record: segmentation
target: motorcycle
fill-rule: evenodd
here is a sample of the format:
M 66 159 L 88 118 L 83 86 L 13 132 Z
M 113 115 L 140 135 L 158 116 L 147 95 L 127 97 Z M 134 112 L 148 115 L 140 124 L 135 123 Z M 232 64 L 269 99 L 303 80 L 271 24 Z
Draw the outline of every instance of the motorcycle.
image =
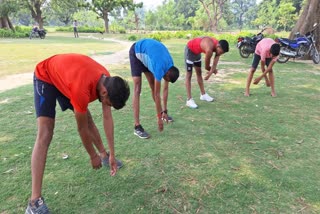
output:
M 34 29 L 30 32 L 29 39 L 35 38 L 39 38 L 44 39 L 46 34 L 46 31 L 43 29 Z
M 252 37 L 239 37 L 238 40 L 237 47 L 239 50 L 240 56 L 244 58 L 248 58 L 251 53 L 252 55 L 255 51 L 256 46 L 258 42 L 262 40 L 264 38 L 263 31 L 267 29 L 265 28 L 263 28 L 259 33 L 251 38 Z
M 307 55 L 310 55 L 312 59 L 315 64 L 319 64 L 320 60 L 319 52 L 318 51 L 316 47 L 314 31 L 318 26 L 317 22 L 316 24 L 313 25 L 313 29 L 309 32 L 308 32 L 304 35 L 300 35 L 300 33 L 299 32 L 295 34 L 296 38 L 292 40 L 285 38 L 279 38 L 276 40 L 280 45 L 280 52 L 279 57 L 277 61 L 280 63 L 285 63 L 291 58 L 302 58 Z

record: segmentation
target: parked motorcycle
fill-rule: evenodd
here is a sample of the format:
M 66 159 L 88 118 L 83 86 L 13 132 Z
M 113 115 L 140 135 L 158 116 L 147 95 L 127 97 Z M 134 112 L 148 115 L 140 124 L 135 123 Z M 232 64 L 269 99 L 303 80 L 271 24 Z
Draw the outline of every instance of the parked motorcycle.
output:
M 318 26 L 317 22 L 316 24 L 313 25 L 313 29 L 309 32 L 304 35 L 300 35 L 300 33 L 296 33 L 296 39 L 292 40 L 285 38 L 279 38 L 276 40 L 280 45 L 280 52 L 279 57 L 277 61 L 280 63 L 285 63 L 291 58 L 301 58 L 307 55 L 310 55 L 312 59 L 315 64 L 319 64 L 320 60 L 319 52 L 318 51 L 316 47 L 314 31 Z
M 252 37 L 239 37 L 238 40 L 237 47 L 239 50 L 240 56 L 244 58 L 248 58 L 251 53 L 252 55 L 255 51 L 256 46 L 258 42 L 262 40 L 264 38 L 263 31 L 267 28 L 263 28 L 259 33 L 251 38 Z
M 46 31 L 43 29 L 33 29 L 30 33 L 29 37 L 30 39 L 35 38 L 39 38 L 44 39 L 46 35 Z

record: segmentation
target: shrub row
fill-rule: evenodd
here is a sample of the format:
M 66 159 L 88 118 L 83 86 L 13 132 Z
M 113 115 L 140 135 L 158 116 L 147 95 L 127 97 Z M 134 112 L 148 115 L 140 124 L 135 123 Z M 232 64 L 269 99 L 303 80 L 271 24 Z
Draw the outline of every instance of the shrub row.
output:
M 10 29 L 0 29 L 0 37 L 2 38 L 6 37 L 13 38 L 21 38 L 28 37 L 31 30 L 31 27 L 24 27 L 16 26 L 15 29 L 15 31 L 13 31 Z
M 91 27 L 81 26 L 77 28 L 78 32 L 87 33 L 95 33 L 104 32 L 104 29 L 100 27 Z M 73 27 L 59 27 L 55 29 L 57 30 L 55 31 L 66 32 L 73 32 Z
M 227 33 L 219 34 L 215 34 L 211 32 L 195 31 L 179 31 L 175 32 L 157 32 L 149 34 L 146 35 L 146 37 L 155 39 L 159 41 L 165 40 L 173 38 L 179 38 L 190 39 L 201 36 L 208 36 L 213 37 L 219 40 L 223 40 L 222 39 L 226 40 L 230 43 L 232 43 L 232 44 L 237 42 L 238 37 L 244 37 L 248 36 L 249 37 L 253 37 L 255 34 L 248 32 L 242 32 L 237 34 Z M 274 39 L 278 37 L 277 35 L 273 34 L 264 34 L 265 38 L 270 38 Z M 131 39 L 132 41 L 132 36 L 127 39 Z

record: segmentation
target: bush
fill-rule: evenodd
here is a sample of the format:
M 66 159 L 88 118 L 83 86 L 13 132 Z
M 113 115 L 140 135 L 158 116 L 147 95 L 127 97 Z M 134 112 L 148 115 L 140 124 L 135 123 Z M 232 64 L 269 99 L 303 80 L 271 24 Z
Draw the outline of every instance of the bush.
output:
M 128 38 L 129 41 L 137 41 L 137 36 L 135 35 L 130 35 Z
M 100 27 L 94 27 L 82 26 L 77 28 L 78 32 L 87 33 L 95 33 L 104 32 L 104 29 Z M 56 30 L 56 31 L 65 32 L 73 32 L 73 27 L 58 27 Z
M 16 28 L 15 31 L 13 31 L 10 29 L 0 29 L 0 37 L 5 38 L 21 38 L 28 37 L 31 29 L 29 30 L 22 29 Z

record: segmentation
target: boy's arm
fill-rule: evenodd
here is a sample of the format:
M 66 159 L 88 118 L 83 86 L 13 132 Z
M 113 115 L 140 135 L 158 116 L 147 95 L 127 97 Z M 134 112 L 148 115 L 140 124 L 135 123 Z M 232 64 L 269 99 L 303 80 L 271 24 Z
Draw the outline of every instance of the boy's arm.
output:
M 165 121 L 168 121 L 167 108 L 168 93 L 169 89 L 169 82 L 165 80 L 164 82 L 163 95 L 163 109 L 162 113 L 163 112 L 161 116 Z
M 218 62 L 220 57 L 220 55 L 215 54 L 215 56 L 213 60 L 213 63 L 209 71 L 208 73 L 207 71 L 207 74 L 204 79 L 207 80 L 208 80 L 213 73 L 216 74 L 217 74 L 217 68 L 216 70 Z
M 207 49 L 209 50 L 205 50 L 205 69 L 210 72 L 211 71 L 211 67 L 210 64 L 213 53 L 211 49 Z
M 83 144 L 86 150 L 90 157 L 92 166 L 94 169 L 98 169 L 102 166 L 101 164 L 101 160 L 97 153 L 96 152 L 92 143 L 93 141 L 91 134 L 89 130 L 88 121 L 88 113 L 82 113 L 75 111 L 74 110 L 76 121 L 77 121 L 78 131 L 81 138 Z
M 163 122 L 161 118 L 162 107 L 161 104 L 161 98 L 160 94 L 161 88 L 161 82 L 155 79 L 154 80 L 154 99 L 156 107 L 157 118 L 158 122 L 158 127 L 159 131 L 162 131 L 163 129 Z
M 115 159 L 114 140 L 114 126 L 113 119 L 111 111 L 111 107 L 105 104 L 102 104 L 103 120 L 104 131 L 108 142 L 109 152 L 109 159 L 110 169 L 110 173 L 112 176 L 116 174 L 117 170 L 117 164 Z
M 261 68 L 263 72 L 261 76 L 260 76 L 254 80 L 254 84 L 258 84 L 261 80 L 262 78 L 266 77 L 266 74 L 271 71 L 273 66 L 275 63 L 275 61 L 271 61 L 268 67 L 267 68 L 266 70 L 265 67 L 265 62 L 263 61 L 261 61 Z

